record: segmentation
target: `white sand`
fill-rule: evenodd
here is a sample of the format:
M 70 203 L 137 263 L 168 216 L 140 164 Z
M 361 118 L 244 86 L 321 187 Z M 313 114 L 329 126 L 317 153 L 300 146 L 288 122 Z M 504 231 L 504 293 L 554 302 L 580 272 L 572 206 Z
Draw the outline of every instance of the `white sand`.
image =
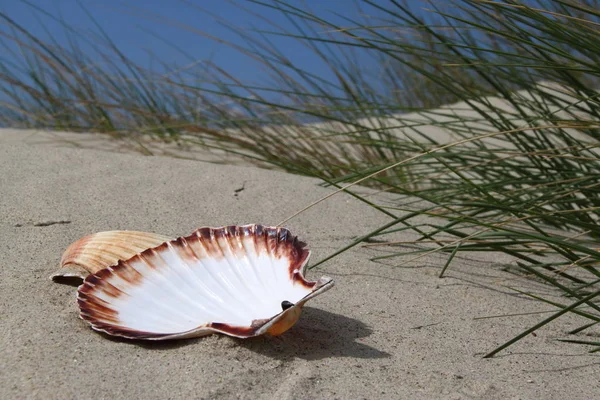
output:
M 0 130 L 0 228 L 2 263 L 0 275 L 0 399 L 34 398 L 39 399 L 176 399 L 180 398 L 303 399 L 311 398 L 426 399 L 591 399 L 598 396 L 600 369 L 599 356 L 587 354 L 589 347 L 560 343 L 555 340 L 586 321 L 568 316 L 542 329 L 492 359 L 481 359 L 483 354 L 551 314 L 477 320 L 473 317 L 553 309 L 515 294 L 498 283 L 543 291 L 551 298 L 559 299 L 553 290 L 535 282 L 518 279 L 500 269 L 511 260 L 492 254 L 456 259 L 444 279 L 436 278 L 445 261 L 444 256 L 429 256 L 410 266 L 396 267 L 400 261 L 393 259 L 385 264 L 368 261 L 377 251 L 356 247 L 308 274 L 311 279 L 325 274 L 334 277 L 337 287 L 310 302 L 297 325 L 280 338 L 260 338 L 243 341 L 221 336 L 158 344 L 115 340 L 94 332 L 78 317 L 74 286 L 53 283 L 47 278 L 56 269 L 62 252 L 71 242 L 90 232 L 117 229 L 145 230 L 174 236 L 186 235 L 198 227 L 257 222 L 275 224 L 328 192 L 316 180 L 246 167 L 220 166 L 185 160 L 56 147 L 45 133 L 23 141 L 23 132 Z M 352 238 L 388 221 L 386 217 L 341 193 L 285 224 L 311 246 L 313 263 L 348 243 Z M 39 226 L 35 223 L 62 220 L 70 223 Z M 236 197 L 234 191 L 244 185 Z

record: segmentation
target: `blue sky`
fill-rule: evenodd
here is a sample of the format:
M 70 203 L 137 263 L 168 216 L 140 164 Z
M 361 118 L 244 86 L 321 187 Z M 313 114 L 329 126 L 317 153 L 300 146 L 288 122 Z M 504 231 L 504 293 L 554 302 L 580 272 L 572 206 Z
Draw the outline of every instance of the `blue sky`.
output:
M 153 58 L 175 65 L 185 65 L 191 62 L 168 42 L 174 44 L 192 56 L 194 60 L 211 60 L 244 82 L 264 83 L 266 76 L 258 66 L 251 63 L 237 51 L 201 35 L 201 31 L 223 40 L 241 43 L 241 39 L 219 22 L 219 17 L 226 23 L 241 29 L 270 29 L 265 22 L 225 0 L 198 0 L 194 1 L 164 0 L 30 0 L 30 4 L 39 7 L 82 32 L 98 32 L 91 19 L 85 14 L 84 7 L 106 32 L 123 53 L 139 64 L 149 67 Z M 49 35 L 55 37 L 61 43 L 65 43 L 64 29 L 60 24 L 22 1 L 11 0 L 0 3 L 0 10 L 36 36 L 45 40 Z M 273 37 L 274 43 L 299 67 L 330 78 L 330 74 L 319 59 L 296 40 Z M 336 19 L 334 12 L 355 20 L 362 16 L 352 0 L 289 0 L 290 4 L 300 6 L 306 4 L 318 13 Z M 287 28 L 292 26 L 278 11 L 251 4 L 243 0 L 238 0 L 252 11 Z M 382 5 L 388 0 L 379 0 Z M 368 12 L 377 12 L 371 8 Z M 157 39 L 154 34 L 164 40 Z

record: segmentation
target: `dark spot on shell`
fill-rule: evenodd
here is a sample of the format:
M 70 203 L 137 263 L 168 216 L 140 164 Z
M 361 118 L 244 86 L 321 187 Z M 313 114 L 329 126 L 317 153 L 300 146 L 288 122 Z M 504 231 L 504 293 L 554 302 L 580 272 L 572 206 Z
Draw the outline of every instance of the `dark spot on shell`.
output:
M 284 311 L 294 306 L 294 304 L 286 300 L 284 301 L 282 301 L 281 306 Z

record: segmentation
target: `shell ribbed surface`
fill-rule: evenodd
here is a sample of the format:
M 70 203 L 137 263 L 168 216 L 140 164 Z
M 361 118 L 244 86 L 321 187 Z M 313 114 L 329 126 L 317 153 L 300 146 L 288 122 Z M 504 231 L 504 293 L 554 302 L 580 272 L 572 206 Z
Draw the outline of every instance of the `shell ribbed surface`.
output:
M 147 249 L 155 247 L 171 239 L 165 236 L 152 233 L 132 231 L 107 231 L 89 235 L 75 242 L 67 248 L 62 257 L 61 262 L 61 267 L 71 264 L 78 265 L 90 273 L 94 273 L 109 266 L 114 265 L 120 260 L 125 260 Z

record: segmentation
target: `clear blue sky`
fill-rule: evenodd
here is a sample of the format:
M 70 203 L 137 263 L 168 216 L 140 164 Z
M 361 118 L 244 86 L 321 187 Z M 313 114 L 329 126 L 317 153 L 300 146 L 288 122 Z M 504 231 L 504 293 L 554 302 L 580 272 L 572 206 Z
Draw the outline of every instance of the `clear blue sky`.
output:
M 146 67 L 150 66 L 152 53 L 160 60 L 178 65 L 188 64 L 189 60 L 169 44 L 152 36 L 151 32 L 176 45 L 190 54 L 196 60 L 211 60 L 227 70 L 242 81 L 257 83 L 266 81 L 264 73 L 235 50 L 202 36 L 193 30 L 201 31 L 227 41 L 241 43 L 241 39 L 218 22 L 218 18 L 240 29 L 271 29 L 259 18 L 243 11 L 235 5 L 225 0 L 198 0 L 192 1 L 166 0 L 30 0 L 31 4 L 41 8 L 72 26 L 82 31 L 98 32 L 91 20 L 86 14 L 82 6 L 90 13 L 122 51 L 135 62 Z M 35 35 L 45 40 L 50 34 L 64 44 L 64 31 L 60 24 L 20 0 L 5 0 L 0 3 L 0 10 Z M 272 38 L 275 44 L 286 52 L 293 63 L 299 67 L 331 78 L 319 59 L 296 40 L 283 38 Z M 305 3 L 318 13 L 339 20 L 333 13 L 337 13 L 356 20 L 362 16 L 352 0 L 289 0 L 290 4 L 300 7 Z M 290 23 L 277 11 L 257 6 L 243 0 L 238 0 L 240 4 L 285 27 L 291 27 Z M 369 13 L 377 13 L 373 8 L 368 8 Z M 388 0 L 378 0 L 382 5 Z

